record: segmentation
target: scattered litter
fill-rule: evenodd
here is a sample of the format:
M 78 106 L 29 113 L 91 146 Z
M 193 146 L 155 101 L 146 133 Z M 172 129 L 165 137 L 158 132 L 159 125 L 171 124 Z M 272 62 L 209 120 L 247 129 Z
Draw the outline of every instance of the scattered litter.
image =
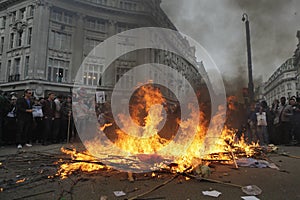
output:
M 276 152 L 278 149 L 278 147 L 273 144 L 269 144 L 267 147 L 267 152 L 271 153 L 272 152 Z
M 258 160 L 251 158 L 241 158 L 237 160 L 237 164 L 242 167 L 248 167 L 261 168 L 265 168 L 269 167 L 270 168 L 279 170 L 279 168 L 273 163 L 269 163 L 268 161 L 262 160 Z
M 100 200 L 108 200 L 108 197 L 106 196 L 102 196 L 101 195 Z
M 202 177 L 207 178 L 210 176 L 211 172 L 210 168 L 206 165 L 198 165 L 194 170 L 195 173 L 199 175 L 201 174 Z
M 258 187 L 255 185 L 248 185 L 250 186 L 246 186 L 242 187 L 242 191 L 248 195 L 258 195 L 262 193 L 262 190 Z
M 260 200 L 260 199 L 254 196 L 242 196 L 241 198 L 245 200 Z
M 222 193 L 215 190 L 211 191 L 202 191 L 203 195 L 214 197 L 219 197 Z
M 127 194 L 125 192 L 121 191 L 115 191 L 113 192 L 116 197 L 119 197 L 124 196 Z

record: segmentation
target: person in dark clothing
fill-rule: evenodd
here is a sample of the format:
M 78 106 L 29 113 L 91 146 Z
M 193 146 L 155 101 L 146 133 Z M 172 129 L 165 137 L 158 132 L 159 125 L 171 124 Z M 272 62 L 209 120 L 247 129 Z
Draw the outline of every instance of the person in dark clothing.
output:
M 3 141 L 3 132 L 4 120 L 6 116 L 10 110 L 10 102 L 9 100 L 3 91 L 0 91 L 0 145 L 2 145 Z
M 294 144 L 292 145 L 299 143 L 300 140 L 299 139 L 300 120 L 300 111 L 299 100 L 298 98 L 298 103 L 296 97 L 292 97 L 289 101 L 290 105 L 292 106 L 292 110 L 293 114 L 290 118 L 291 124 L 291 134 L 292 140 L 291 144 Z
M 26 143 L 26 146 L 31 147 L 31 132 L 30 130 L 32 126 L 33 121 L 32 110 L 33 101 L 31 100 L 32 92 L 30 89 L 26 89 L 24 93 L 24 97 L 17 100 L 16 106 L 17 114 L 17 120 L 18 130 L 16 138 L 16 141 L 18 145 L 17 148 L 20 149 L 22 148 L 22 144 Z
M 62 98 L 62 97 L 60 94 L 54 101 L 56 109 L 55 107 L 55 118 L 53 124 L 53 143 L 58 143 L 60 141 L 61 129 L 61 108 L 62 102 L 61 104 Z
M 34 116 L 34 123 L 33 134 L 34 132 L 33 137 L 35 142 L 36 140 L 36 144 L 37 143 L 41 142 L 43 138 L 42 134 L 44 130 L 43 125 L 44 125 L 43 122 L 43 116 Z M 33 106 L 36 107 L 42 107 L 42 103 L 44 99 L 42 98 L 38 98 L 40 99 L 35 99 L 34 104 Z
M 13 144 L 16 143 L 16 135 L 18 130 L 17 126 L 16 111 L 16 107 L 17 97 L 13 96 L 11 98 L 11 102 L 10 111 L 7 115 L 5 119 L 4 132 L 4 139 L 5 143 L 9 144 Z
M 73 127 L 74 125 L 73 117 L 72 112 L 72 97 L 70 96 L 68 96 L 65 102 L 63 102 L 61 110 L 61 130 L 62 128 L 61 134 L 62 132 L 60 139 L 63 141 L 67 140 L 67 136 L 69 135 L 69 141 L 72 137 L 72 133 L 74 129 Z M 69 134 L 68 132 L 69 130 Z
M 42 107 L 44 118 L 44 126 L 43 137 L 43 141 L 42 145 L 48 145 L 54 139 L 52 135 L 51 134 L 53 130 L 53 123 L 55 118 L 55 114 L 56 106 L 54 101 L 55 97 L 55 93 L 51 92 L 49 92 L 48 95 L 48 99 L 43 102 Z
M 286 99 L 285 97 L 281 97 L 280 102 L 281 102 L 279 106 L 275 106 L 278 108 L 275 111 L 276 116 L 274 120 L 274 124 L 276 129 L 276 135 L 277 141 L 275 141 L 275 144 L 287 144 L 291 141 L 290 134 L 291 126 L 290 122 L 290 118 L 293 114 L 291 105 L 286 104 Z

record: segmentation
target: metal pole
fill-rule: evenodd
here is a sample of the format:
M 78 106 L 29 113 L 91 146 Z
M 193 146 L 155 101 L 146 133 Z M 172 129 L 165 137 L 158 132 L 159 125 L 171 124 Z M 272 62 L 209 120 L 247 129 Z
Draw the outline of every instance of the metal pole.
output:
M 246 30 L 246 37 L 247 47 L 248 65 L 248 80 L 249 80 L 248 84 L 249 98 L 250 102 L 253 102 L 254 100 L 254 86 L 253 82 L 252 67 L 252 59 L 251 46 L 250 29 L 250 25 L 249 21 L 248 16 L 245 12 L 243 15 L 242 21 L 245 22 Z

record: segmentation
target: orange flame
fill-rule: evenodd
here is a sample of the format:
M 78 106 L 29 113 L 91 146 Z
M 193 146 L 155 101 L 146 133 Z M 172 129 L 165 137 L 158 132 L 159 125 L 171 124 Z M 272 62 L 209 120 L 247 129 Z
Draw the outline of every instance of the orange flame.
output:
M 17 185 L 19 183 L 25 182 L 26 178 L 22 179 L 16 181 Z
M 246 156 L 250 157 L 255 153 L 254 148 L 260 146 L 257 144 L 252 144 L 248 145 L 245 141 L 244 137 L 237 141 L 235 131 L 223 126 L 222 119 L 226 114 L 226 109 L 220 106 L 219 111 L 211 120 L 211 128 L 207 129 L 204 113 L 195 112 L 197 108 L 189 108 L 194 111 L 190 113 L 190 119 L 186 120 L 181 120 L 177 119 L 177 123 L 184 132 L 197 132 L 191 143 L 182 140 L 178 146 L 173 144 L 173 136 L 169 138 L 159 135 L 159 126 L 164 120 L 163 114 L 164 110 L 162 105 L 166 105 L 166 101 L 159 89 L 147 85 L 141 87 L 136 94 L 138 97 L 130 108 L 131 114 L 131 118 L 122 114 L 118 116 L 123 126 L 115 131 L 116 137 L 104 148 L 96 137 L 93 141 L 88 141 L 84 143 L 87 148 L 94 155 L 100 152 L 104 159 L 111 155 L 119 155 L 114 158 L 114 162 L 125 164 L 130 162 L 125 158 L 135 159 L 139 161 L 147 162 L 150 159 L 155 160 L 155 167 L 167 167 L 161 161 L 165 158 L 172 158 L 177 165 L 174 170 L 181 173 L 192 166 L 191 170 L 200 164 L 203 164 L 202 160 L 208 159 L 212 160 L 211 154 L 219 154 L 216 159 L 232 161 L 231 155 L 243 150 Z M 80 162 L 80 160 L 84 161 L 99 162 L 87 152 L 79 153 L 75 150 L 68 150 L 62 149 L 62 152 L 70 155 L 77 162 L 73 163 L 66 163 L 61 165 L 58 173 L 62 178 L 66 178 L 70 174 L 78 170 L 89 172 L 96 171 L 104 168 L 104 166 L 92 163 Z M 118 147 L 118 151 L 111 153 L 110 145 L 114 145 Z M 98 128 L 102 130 L 113 124 L 108 124 Z M 100 160 L 103 158 L 99 155 Z
M 80 153 L 75 150 L 76 149 L 70 150 L 66 150 L 68 149 L 61 148 L 61 151 L 66 154 L 70 155 L 73 161 L 75 161 L 75 163 L 65 163 L 61 165 L 60 164 L 60 168 L 56 175 L 60 176 L 62 179 L 67 178 L 67 176 L 71 174 L 76 171 L 91 172 L 98 171 L 105 168 L 105 166 L 98 163 L 96 162 L 100 162 L 87 152 Z

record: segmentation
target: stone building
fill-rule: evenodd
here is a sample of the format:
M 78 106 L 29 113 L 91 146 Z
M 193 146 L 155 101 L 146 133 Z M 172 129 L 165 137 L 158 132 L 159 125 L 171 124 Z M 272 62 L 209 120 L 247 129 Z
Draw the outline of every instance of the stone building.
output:
M 0 88 L 5 91 L 21 92 L 26 88 L 32 88 L 36 96 L 43 96 L 49 91 L 65 94 L 71 93 L 74 81 L 79 68 L 83 60 L 96 46 L 109 37 L 126 30 L 141 27 L 162 27 L 177 30 L 160 7 L 161 0 L 1 0 L 0 5 Z M 136 58 L 140 58 L 138 51 L 131 55 L 120 58 L 116 61 L 108 77 L 102 77 L 103 69 L 101 58 L 97 57 L 90 60 L 90 64 L 86 65 L 82 72 L 82 83 L 92 87 L 96 87 L 109 92 L 113 86 L 124 73 L 141 62 Z M 169 52 L 157 51 L 151 51 L 156 55 L 152 60 L 164 64 L 168 64 L 177 69 L 181 69 L 195 87 L 203 82 L 196 69 L 197 65 L 195 51 L 184 38 L 180 38 L 176 44 L 194 59 L 190 62 Z
M 279 99 L 284 96 L 288 99 L 289 98 L 296 95 L 297 94 L 297 90 L 296 88 L 297 82 L 296 78 L 297 74 L 297 70 L 294 64 L 294 60 L 293 58 L 289 58 L 286 62 L 281 65 L 272 75 L 265 84 L 264 89 L 264 95 L 268 105 L 271 105 L 275 99 Z
M 297 48 L 296 49 L 294 55 L 294 65 L 297 70 L 297 74 L 296 77 L 297 81 L 296 85 L 297 93 L 297 97 L 300 97 L 300 31 L 298 30 L 296 35 L 298 40 Z

